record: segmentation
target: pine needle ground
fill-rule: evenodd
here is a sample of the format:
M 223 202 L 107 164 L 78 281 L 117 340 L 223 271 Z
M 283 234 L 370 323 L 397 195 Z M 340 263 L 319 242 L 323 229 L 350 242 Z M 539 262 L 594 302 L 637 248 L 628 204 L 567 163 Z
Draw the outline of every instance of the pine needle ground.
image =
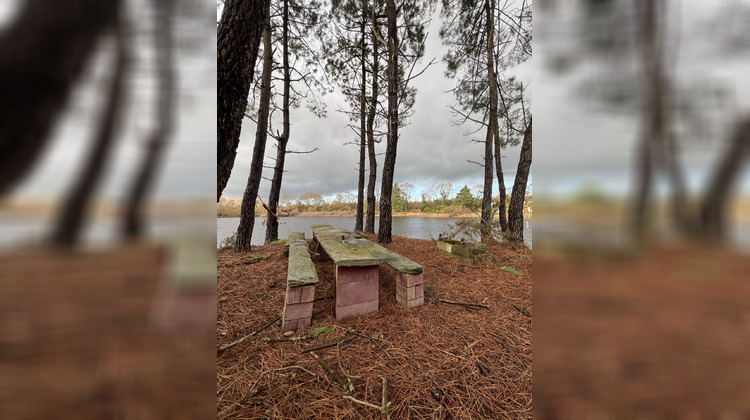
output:
M 425 301 L 423 306 L 408 310 L 395 303 L 395 271 L 384 263 L 380 267 L 379 311 L 348 323 L 337 323 L 334 314 L 333 261 L 314 261 L 319 279 L 313 313 L 312 326 L 297 332 L 295 337 L 303 336 L 320 327 L 329 326 L 332 330 L 313 339 L 271 343 L 266 339 L 282 337 L 277 324 L 217 355 L 217 412 L 220 418 L 284 418 L 291 419 L 346 418 L 385 418 L 379 410 L 342 397 L 346 395 L 379 407 L 382 401 L 382 378 L 386 378 L 390 417 L 398 419 L 531 418 L 532 388 L 532 354 L 531 251 L 522 246 L 491 244 L 488 249 L 494 258 L 476 265 L 470 265 L 430 250 L 433 241 L 394 237 L 394 242 L 385 247 L 425 266 Z M 226 345 L 251 333 L 280 315 L 284 301 L 287 267 L 283 243 L 254 247 L 250 254 L 238 254 L 228 250 L 219 251 L 218 258 L 217 347 Z M 353 385 L 353 392 L 348 392 L 329 376 L 310 353 L 301 353 L 309 346 L 339 339 L 345 336 L 355 336 L 351 341 L 315 352 L 347 386 Z M 487 304 L 490 308 L 472 307 L 442 303 L 439 299 Z M 521 271 L 520 276 L 500 269 L 506 265 Z M 346 331 L 353 330 L 373 340 Z

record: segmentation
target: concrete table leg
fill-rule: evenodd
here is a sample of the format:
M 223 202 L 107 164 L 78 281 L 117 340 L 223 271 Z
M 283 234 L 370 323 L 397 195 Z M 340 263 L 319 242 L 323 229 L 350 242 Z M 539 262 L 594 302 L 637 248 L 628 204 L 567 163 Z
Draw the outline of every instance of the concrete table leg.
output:
M 346 267 L 335 265 L 336 289 L 336 299 L 335 310 L 337 321 L 342 322 L 349 321 L 378 310 L 379 266 Z

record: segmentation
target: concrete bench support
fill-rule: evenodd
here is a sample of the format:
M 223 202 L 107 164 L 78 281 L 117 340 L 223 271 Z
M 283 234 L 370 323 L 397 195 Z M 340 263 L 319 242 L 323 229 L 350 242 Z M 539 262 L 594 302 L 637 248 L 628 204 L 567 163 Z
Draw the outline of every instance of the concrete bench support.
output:
M 369 266 L 341 266 L 335 265 L 336 291 L 336 301 L 335 312 L 337 321 L 342 322 L 348 321 L 373 312 L 377 312 L 378 308 L 379 267 L 377 265 Z
M 282 333 L 289 331 L 294 331 L 311 325 L 311 321 L 315 289 L 315 285 L 319 280 L 307 248 L 307 244 L 304 239 L 304 233 L 294 232 L 288 238 L 289 252 L 288 275 L 285 302 L 282 314 Z
M 397 273 L 396 294 L 396 300 L 398 304 L 408 309 L 414 308 L 420 306 L 424 303 L 424 294 L 423 273 L 415 274 L 410 274 L 399 272 Z

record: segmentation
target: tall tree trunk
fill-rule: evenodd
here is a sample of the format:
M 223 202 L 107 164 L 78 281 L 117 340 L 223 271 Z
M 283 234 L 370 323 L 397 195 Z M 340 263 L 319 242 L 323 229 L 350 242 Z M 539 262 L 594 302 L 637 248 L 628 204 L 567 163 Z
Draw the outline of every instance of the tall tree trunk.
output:
M 530 117 L 529 122 L 524 134 L 519 162 L 512 190 L 508 213 L 509 229 L 510 233 L 509 238 L 512 241 L 523 241 L 523 228 L 524 224 L 523 215 L 523 206 L 530 167 L 532 162 L 532 120 Z
M 357 206 L 354 231 L 363 231 L 364 205 L 365 160 L 366 136 L 366 90 L 367 86 L 366 75 L 366 65 L 365 30 L 367 18 L 367 13 L 366 0 L 362 0 L 361 42 L 361 64 L 362 76 L 360 98 L 360 147 L 358 181 L 358 185 Z
M 255 65 L 261 40 L 261 33 L 270 14 L 270 0 L 230 0 L 226 2 L 218 29 L 217 40 L 217 203 L 231 175 L 236 155 L 243 120 L 248 101 L 249 90 L 253 79 Z
M 153 4 L 157 14 L 156 23 L 157 32 L 155 36 L 156 57 L 158 76 L 158 103 L 156 109 L 155 127 L 148 141 L 145 158 L 142 162 L 125 203 L 124 217 L 122 229 L 122 235 L 128 239 L 133 239 L 141 235 L 143 230 L 143 204 L 148 188 L 154 183 L 154 175 L 162 159 L 167 140 L 172 133 L 174 122 L 174 95 L 176 82 L 173 61 L 172 26 L 175 0 L 154 0 Z
M 735 128 L 726 151 L 722 158 L 717 165 L 701 204 L 700 221 L 699 231 L 702 237 L 711 241 L 721 241 L 725 239 L 726 229 L 727 208 L 731 194 L 742 171 L 742 164 L 747 161 L 750 154 L 750 118 L 746 118 L 739 122 Z
M 278 240 L 278 206 L 281 188 L 285 162 L 286 150 L 290 135 L 290 88 L 291 80 L 290 75 L 288 41 L 289 41 L 289 17 L 288 6 L 289 0 L 284 0 L 282 31 L 283 73 L 284 82 L 283 89 L 282 109 L 283 117 L 283 131 L 277 142 L 277 153 L 269 198 L 268 206 L 270 211 L 267 215 L 267 223 L 265 239 L 265 243 L 270 243 Z
M 270 20 L 267 20 L 264 26 L 263 36 L 264 50 L 260 103 L 259 107 L 255 141 L 250 172 L 242 201 L 240 218 L 234 250 L 238 252 L 248 252 L 251 248 L 251 242 L 255 216 L 255 204 L 258 193 L 262 173 L 267 134 L 267 124 L 269 116 L 271 89 L 272 55 Z
M 386 0 L 386 11 L 388 23 L 388 129 L 386 152 L 381 183 L 380 213 L 378 237 L 378 243 L 392 243 L 392 210 L 391 197 L 393 186 L 394 174 L 398 136 L 398 92 L 399 88 L 398 77 L 398 51 L 397 28 L 397 11 L 395 5 L 395 0 Z
M 508 226 L 506 206 L 506 198 L 507 194 L 504 182 L 504 176 L 502 167 L 501 156 L 502 148 L 500 142 L 499 130 L 493 135 L 494 141 L 494 155 L 497 179 L 498 179 L 499 195 L 499 207 L 498 211 L 499 215 L 498 218 L 501 231 L 505 232 L 508 230 Z
M 101 117 L 100 125 L 96 130 L 91 151 L 86 160 L 83 168 L 66 198 L 55 224 L 51 239 L 52 246 L 71 247 L 76 245 L 79 240 L 84 221 L 86 217 L 92 196 L 102 176 L 102 172 L 108 161 L 111 152 L 116 130 L 124 100 L 125 75 L 127 71 L 128 59 L 124 36 L 121 32 L 122 28 L 119 24 L 115 24 L 113 28 L 115 46 L 112 64 L 113 70 L 107 94 L 107 104 Z
M 493 155 L 493 139 L 498 118 L 497 107 L 497 85 L 494 73 L 494 0 L 485 0 L 487 43 L 487 71 L 489 87 L 489 110 L 487 132 L 485 142 L 484 171 L 484 183 L 481 216 L 481 220 L 482 228 L 481 232 L 482 240 L 485 241 L 490 237 L 490 225 L 492 213 L 492 195 L 493 173 L 492 159 Z
M 372 23 L 373 27 L 372 39 L 373 49 L 372 82 L 372 94 L 369 105 L 367 120 L 367 143 L 369 162 L 369 175 L 367 191 L 367 210 L 365 228 L 366 233 L 375 233 L 375 219 L 376 199 L 375 190 L 377 179 L 377 163 L 375 150 L 374 127 L 374 122 L 376 117 L 379 89 L 378 81 L 379 77 L 379 47 L 376 33 L 378 30 L 377 20 L 375 18 Z
M 0 99 L 0 127 L 0 195 L 6 193 L 29 173 L 44 151 L 50 132 L 65 104 L 73 87 L 85 68 L 100 39 L 117 20 L 120 1 L 83 0 L 63 2 L 55 0 L 28 0 L 18 3 L 19 12 L 16 18 L 0 31 L 0 80 L 4 80 Z
M 508 228 L 506 205 L 506 200 L 507 194 L 504 181 L 504 175 L 501 162 L 502 154 L 501 138 L 499 132 L 499 123 L 494 128 L 494 155 L 496 171 L 498 181 L 499 195 L 499 199 L 498 218 L 501 231 L 506 232 Z M 503 113 L 506 120 L 506 127 L 509 139 L 512 133 L 512 126 L 509 120 L 507 103 L 500 88 L 500 84 L 496 82 L 498 96 L 503 105 Z

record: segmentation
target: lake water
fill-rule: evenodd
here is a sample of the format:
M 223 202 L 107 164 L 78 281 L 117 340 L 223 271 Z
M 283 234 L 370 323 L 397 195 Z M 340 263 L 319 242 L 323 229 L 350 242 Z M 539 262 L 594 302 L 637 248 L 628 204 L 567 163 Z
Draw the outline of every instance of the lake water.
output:
M 392 222 L 392 234 L 417 239 L 426 239 L 437 238 L 441 232 L 446 232 L 450 230 L 452 225 L 462 219 L 458 218 L 401 217 L 393 217 Z M 317 224 L 328 224 L 338 229 L 353 230 L 355 223 L 355 217 L 283 217 L 279 226 L 279 239 L 286 239 L 291 232 L 304 232 L 307 238 L 311 238 L 312 232 L 309 226 Z M 217 218 L 217 247 L 227 237 L 234 234 L 239 224 L 239 218 Z M 256 217 L 253 230 L 252 245 L 262 245 L 265 238 L 265 218 Z M 532 229 L 532 221 L 524 221 L 524 234 L 525 242 L 531 249 Z M 376 218 L 376 233 L 378 228 L 378 218 Z

